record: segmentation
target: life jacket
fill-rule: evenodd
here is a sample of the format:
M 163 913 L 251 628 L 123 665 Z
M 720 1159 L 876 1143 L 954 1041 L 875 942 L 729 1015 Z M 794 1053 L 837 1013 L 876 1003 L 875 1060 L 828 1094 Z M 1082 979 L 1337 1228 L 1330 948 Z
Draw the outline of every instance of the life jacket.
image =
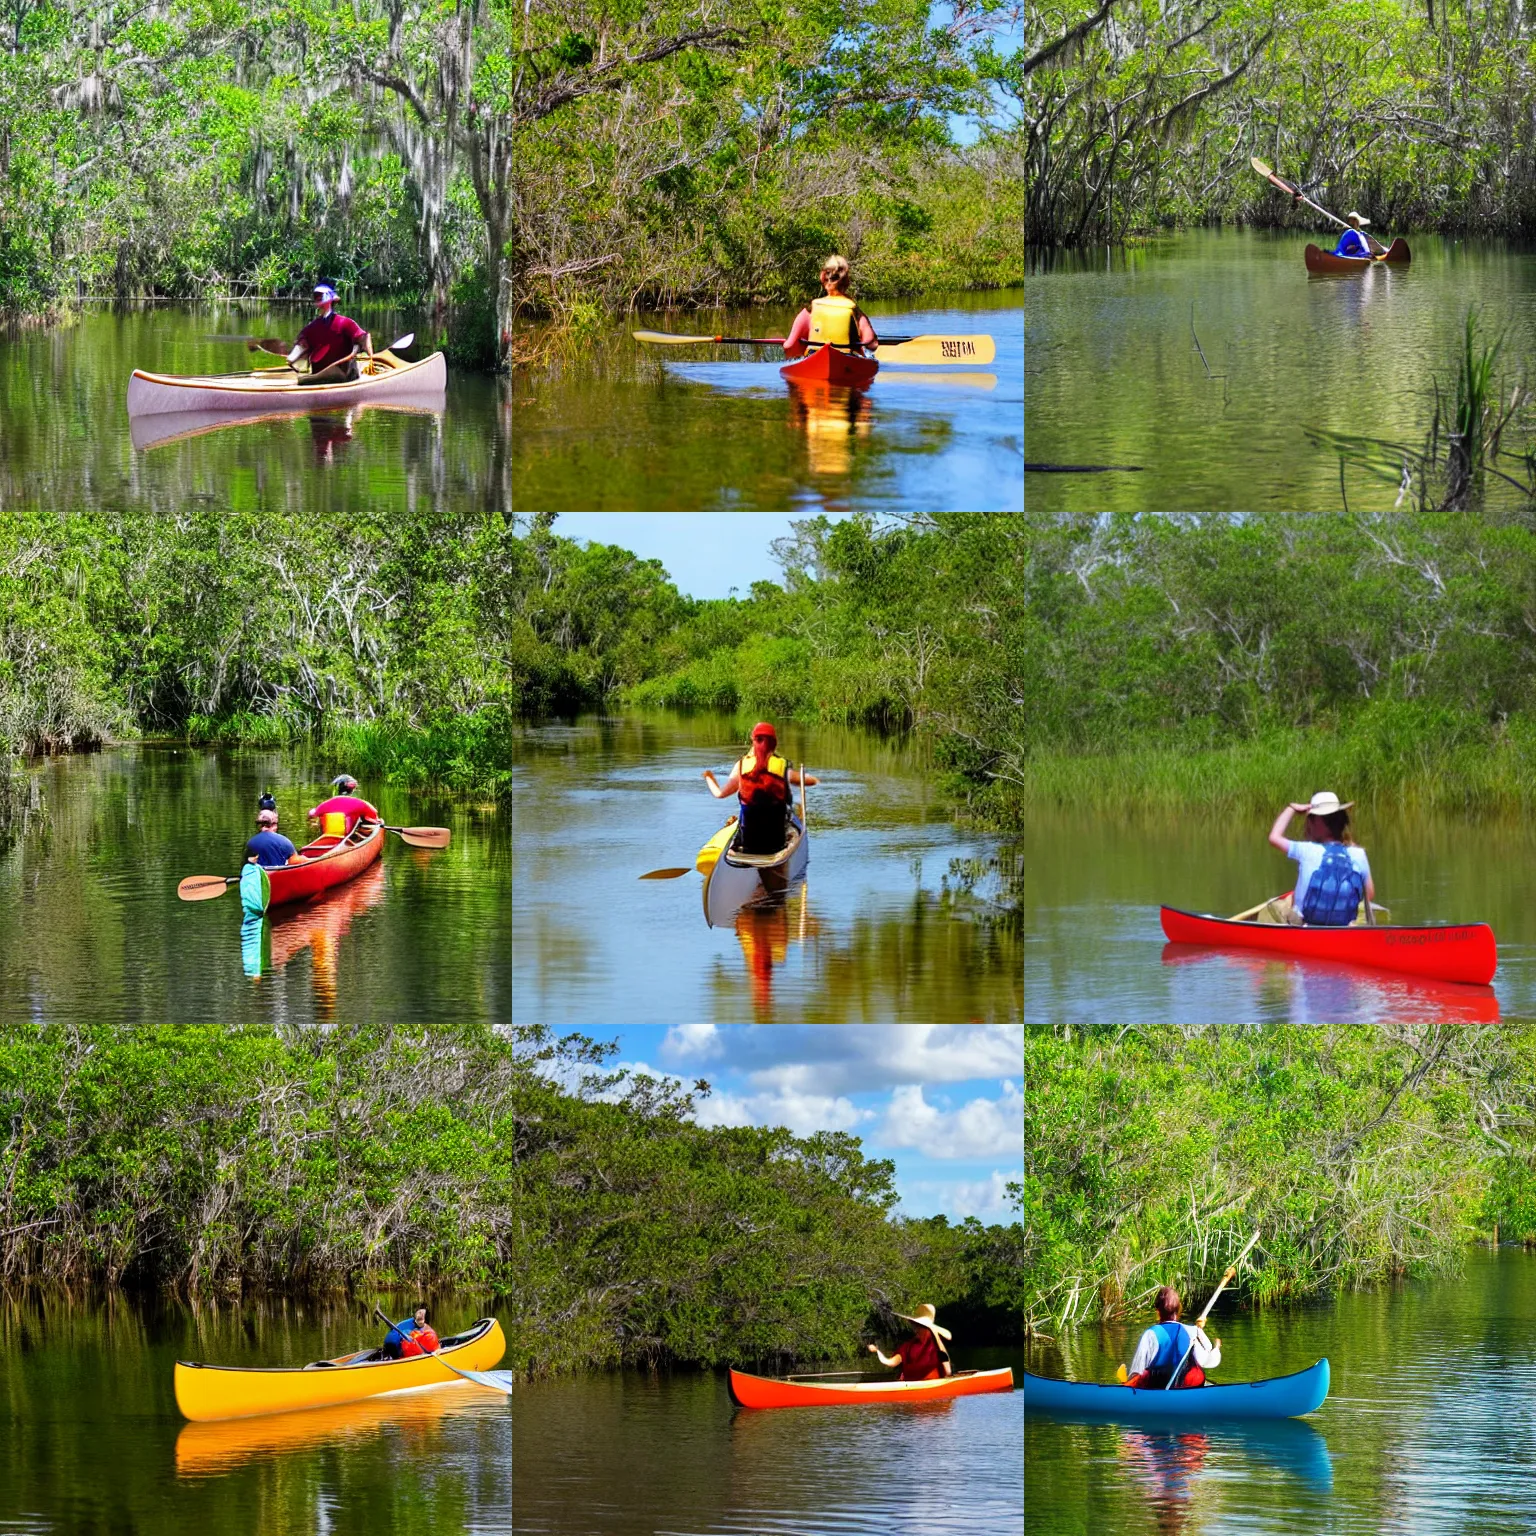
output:
M 1322 862 L 1310 879 L 1303 902 L 1302 915 L 1305 922 L 1317 926 L 1346 926 L 1355 919 L 1364 893 L 1364 880 L 1350 859 L 1346 845 L 1335 842 L 1325 845 Z
M 740 782 L 739 797 L 744 808 L 768 802 L 787 807 L 791 801 L 791 792 L 787 777 L 788 765 L 786 758 L 771 753 L 762 769 L 758 769 L 755 755 L 749 753 L 741 759 L 737 766 Z
M 1158 1353 L 1144 1375 L 1141 1386 L 1153 1389 L 1162 1389 L 1168 1386 L 1180 1361 L 1191 1348 L 1192 1336 L 1188 1327 L 1177 1322 L 1164 1322 L 1153 1326 L 1159 1337 L 1160 1345 Z M 1179 1372 L 1179 1381 L 1172 1382 L 1175 1389 L 1186 1373 L 1192 1360 L 1192 1354 Z
M 814 299 L 810 305 L 811 321 L 809 342 L 823 342 L 846 348 L 858 344 L 853 328 L 854 300 L 845 296 L 835 295 Z
M 1367 256 L 1371 254 L 1369 244 L 1365 237 L 1360 231 L 1350 228 L 1341 234 L 1336 244 L 1333 254 L 1344 256 Z
M 760 770 L 754 755 L 749 753 L 738 762 L 740 821 L 735 843 L 743 851 L 754 854 L 772 854 L 784 849 L 788 833 L 788 819 L 791 802 L 787 760 L 776 754 L 771 754 Z

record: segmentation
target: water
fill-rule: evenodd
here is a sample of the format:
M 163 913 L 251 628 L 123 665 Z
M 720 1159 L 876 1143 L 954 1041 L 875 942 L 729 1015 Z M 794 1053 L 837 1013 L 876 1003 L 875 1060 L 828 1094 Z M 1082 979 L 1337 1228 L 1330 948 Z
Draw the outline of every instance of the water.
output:
M 863 511 L 1022 511 L 1023 299 L 1017 289 L 867 306 L 879 330 L 894 335 L 990 333 L 998 348 L 995 362 L 972 368 L 886 363 L 867 391 L 789 384 L 779 376 L 780 348 L 642 346 L 629 337 L 631 328 L 678 334 L 782 336 L 795 317 L 793 309 L 636 315 L 589 353 L 513 378 L 512 506 L 518 511 L 606 510 Z
M 1223 1339 L 1224 1364 L 1214 1379 L 1231 1382 L 1290 1373 L 1326 1355 L 1333 1375 L 1330 1397 L 1310 1419 L 1269 1426 L 1190 1426 L 1173 1435 L 1124 1425 L 1067 1423 L 1031 1415 L 1024 1423 L 1026 1506 L 1030 1536 L 1138 1536 L 1145 1532 L 1179 1531 L 1187 1536 L 1310 1536 L 1374 1536 L 1393 1530 L 1421 1536 L 1495 1536 L 1532 1531 L 1528 1469 L 1536 1425 L 1536 1360 L 1530 1345 L 1536 1326 L 1536 1254 L 1509 1249 L 1472 1251 L 1463 1277 L 1353 1295 L 1302 1310 L 1218 1316 L 1211 1329 Z M 1041 1374 L 1107 1381 L 1129 1354 L 1144 1322 L 1071 1334 L 1064 1343 L 1027 1346 L 1029 1368 Z
M 1158 919 L 1161 905 L 1230 916 L 1292 887 L 1296 866 L 1267 845 L 1268 816 L 1109 819 L 1077 811 L 1033 815 L 1027 839 L 1025 973 L 1026 1021 L 1041 1023 L 1476 1022 L 1536 1015 L 1536 931 L 1526 874 L 1536 856 L 1536 828 L 1522 821 L 1465 821 L 1361 805 L 1354 813 L 1354 833 L 1370 856 L 1378 898 L 1396 924 L 1487 921 L 1496 935 L 1499 965 L 1491 989 L 1431 983 L 1370 969 L 1264 956 L 1254 952 L 1167 945 Z
M 799 726 L 787 728 L 782 751 L 821 781 L 810 790 L 810 858 L 807 881 L 781 901 L 743 908 L 729 927 L 708 927 L 694 858 L 735 807 L 710 797 L 700 775 L 709 766 L 723 780 L 745 728 L 721 716 L 654 716 L 544 724 L 524 730 L 514 741 L 513 1012 L 524 1021 L 572 1025 L 720 1022 L 999 1022 L 1019 1019 L 1023 1006 L 1022 949 L 1016 934 L 986 926 L 980 897 L 944 896 L 956 858 L 1020 857 L 1018 846 L 957 826 L 932 795 L 932 772 L 914 750 L 864 731 Z M 643 872 L 684 867 L 679 880 L 640 880 Z
M 627 1373 L 516 1387 L 512 1415 L 517 1474 L 512 1529 L 519 1536 L 842 1536 L 1020 1536 L 1024 1489 L 1019 1457 L 1023 1394 L 1018 1391 L 925 1405 L 754 1411 L 733 1409 L 723 1376 L 648 1377 Z M 979 1352 L 959 1368 L 1009 1364 L 1019 1371 L 1017 1356 Z
M 177 886 L 186 876 L 236 874 L 263 789 L 276 789 L 283 830 L 301 845 L 306 839 L 303 812 L 323 798 L 335 766 L 298 753 L 145 746 L 50 760 L 29 769 L 42 811 L 0 859 L 0 1022 L 344 1022 L 505 1021 L 511 1016 L 506 959 L 510 917 L 508 826 L 493 806 L 475 807 L 403 789 L 362 785 L 390 826 L 447 826 L 452 836 L 447 850 L 413 850 L 389 834 L 379 864 L 317 900 L 274 911 L 254 945 L 243 927 L 238 891 L 198 904 L 178 900 Z
M 1031 272 L 1026 340 L 1026 458 L 1033 463 L 1146 466 L 1142 473 L 1027 475 L 1030 511 L 1333 509 L 1341 506 L 1339 459 L 1303 436 L 1308 426 L 1420 446 L 1434 414 L 1433 375 L 1452 393 L 1468 306 L 1477 305 L 1489 338 L 1507 332 L 1505 355 L 1495 376 L 1507 400 L 1514 369 L 1536 353 L 1536 252 L 1415 233 L 1409 268 L 1380 268 L 1344 278 L 1310 277 L 1303 264 L 1306 243 L 1333 244 L 1324 234 L 1210 230 L 1156 240 L 1128 251 L 1070 256 Z M 1399 491 L 1396 474 L 1379 481 L 1351 468 L 1343 491 L 1352 510 L 1391 507 Z M 1518 502 L 1515 491 L 1490 479 L 1488 506 Z

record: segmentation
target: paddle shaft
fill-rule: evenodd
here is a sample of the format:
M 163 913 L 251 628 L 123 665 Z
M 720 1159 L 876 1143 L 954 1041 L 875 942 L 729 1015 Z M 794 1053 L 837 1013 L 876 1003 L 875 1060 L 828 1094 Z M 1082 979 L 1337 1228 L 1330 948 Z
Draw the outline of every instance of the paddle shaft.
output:
M 1257 157 L 1252 157 L 1250 162 L 1255 171 L 1277 187 L 1306 204 L 1342 228 L 1352 229 L 1356 227 L 1313 201 L 1296 187 L 1288 183 Z M 1359 230 L 1370 245 L 1377 246 L 1383 251 L 1388 248 L 1364 230 Z
M 1231 1279 L 1235 1277 L 1238 1266 L 1258 1241 L 1261 1232 L 1257 1229 L 1244 1248 L 1225 1272 L 1222 1280 L 1196 1320 L 1195 1327 L 1202 1328 L 1217 1300 Z M 1171 1390 L 1180 1377 L 1185 1361 L 1195 1346 L 1192 1333 L 1190 1342 L 1164 1389 Z

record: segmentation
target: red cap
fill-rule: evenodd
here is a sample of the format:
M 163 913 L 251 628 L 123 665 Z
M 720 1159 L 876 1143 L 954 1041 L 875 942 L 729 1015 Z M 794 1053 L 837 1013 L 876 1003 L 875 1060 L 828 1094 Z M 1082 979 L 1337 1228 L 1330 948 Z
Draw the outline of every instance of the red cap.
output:
M 776 743 L 777 739 L 777 734 L 773 725 L 769 722 L 761 721 L 754 726 L 751 733 L 752 738 L 756 739 L 761 735 L 766 735 Z

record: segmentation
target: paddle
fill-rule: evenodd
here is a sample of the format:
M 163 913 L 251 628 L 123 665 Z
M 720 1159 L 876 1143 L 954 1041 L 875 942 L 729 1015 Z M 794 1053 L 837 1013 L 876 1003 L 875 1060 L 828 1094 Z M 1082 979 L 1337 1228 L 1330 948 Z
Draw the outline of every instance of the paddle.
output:
M 239 883 L 241 875 L 230 877 L 199 875 L 186 877 L 178 884 L 177 896 L 184 901 L 204 901 L 220 897 L 228 887 Z M 448 847 L 451 839 L 451 829 L 430 827 L 406 828 L 384 825 L 383 830 L 397 835 L 409 846 L 438 849 Z
M 1256 1244 L 1261 1233 L 1257 1229 L 1236 1259 L 1226 1270 L 1220 1283 L 1196 1321 L 1195 1328 L 1203 1328 L 1206 1320 L 1220 1295 L 1232 1278 L 1236 1275 L 1237 1267 Z M 1194 1338 L 1191 1334 L 1190 1342 L 1164 1389 L 1169 1391 L 1180 1378 L 1184 1363 L 1194 1346 Z
M 432 1357 L 442 1366 L 469 1381 L 495 1391 L 504 1392 L 508 1397 L 512 1396 L 510 1384 L 505 1384 L 492 1373 L 461 1369 L 449 1363 L 438 1352 L 424 1353 L 423 1358 Z M 395 1328 L 395 1324 L 375 1303 L 374 1314 L 391 1329 Z
M 965 363 L 985 364 L 994 361 L 996 354 L 995 342 L 991 335 L 934 335 L 883 338 L 875 355 L 879 362 L 901 362 L 917 364 Z M 762 337 L 692 336 L 650 331 L 633 331 L 632 336 L 639 341 L 664 345 L 723 344 L 773 346 L 785 346 L 787 337 Z
M 1251 157 L 1251 166 L 1256 172 L 1295 199 L 1303 202 L 1342 228 L 1352 229 L 1356 227 L 1306 197 L 1300 190 L 1280 177 L 1268 166 L 1256 157 Z M 1384 252 L 1388 248 L 1362 228 L 1359 232 L 1363 235 L 1369 244 Z

